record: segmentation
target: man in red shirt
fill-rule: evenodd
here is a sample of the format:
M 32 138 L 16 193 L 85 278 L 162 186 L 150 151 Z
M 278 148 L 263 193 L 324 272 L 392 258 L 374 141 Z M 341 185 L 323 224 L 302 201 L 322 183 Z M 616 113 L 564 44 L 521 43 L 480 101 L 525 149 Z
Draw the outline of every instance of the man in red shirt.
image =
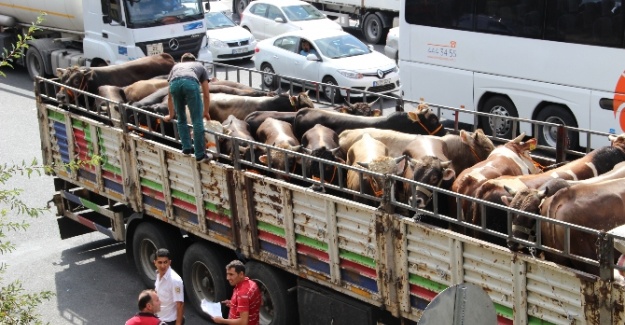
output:
M 261 293 L 256 283 L 245 276 L 245 266 L 240 260 L 234 260 L 226 266 L 227 276 L 228 282 L 234 287 L 232 296 L 230 300 L 221 301 L 230 308 L 228 319 L 220 317 L 214 317 L 213 322 L 219 324 L 242 325 L 259 325 L 259 314 L 261 303 Z
M 160 311 L 161 307 L 161 303 L 158 296 L 154 290 L 149 289 L 141 292 L 138 299 L 138 307 L 140 311 L 133 317 L 128 320 L 125 324 L 128 325 L 165 325 L 165 322 L 163 322 L 155 315 Z

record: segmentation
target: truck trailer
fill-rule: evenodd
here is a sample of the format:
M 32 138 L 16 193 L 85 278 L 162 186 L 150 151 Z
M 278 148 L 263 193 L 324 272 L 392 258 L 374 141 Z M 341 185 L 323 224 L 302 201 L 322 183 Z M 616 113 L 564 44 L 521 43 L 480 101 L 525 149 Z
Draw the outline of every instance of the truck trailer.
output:
M 336 18 L 336 20 L 343 28 L 357 28 L 361 30 L 367 42 L 375 44 L 383 42 L 386 38 L 389 29 L 399 25 L 399 11 L 400 5 L 399 0 L 302 0 L 312 4 L 323 13 L 332 18 Z M 246 7 L 252 0 L 233 0 L 233 13 L 240 15 Z
M 208 48 L 203 4 L 201 0 L 180 2 L 180 0 L 122 0 L 68 0 L 50 1 L 28 0 L 1 0 L 0 5 L 0 45 L 10 51 L 18 36 L 24 34 L 41 13 L 45 13 L 44 20 L 24 54 L 16 63 L 26 67 L 31 77 L 53 75 L 57 68 L 65 68 L 76 65 L 93 67 L 118 64 L 149 55 L 164 53 L 169 53 L 176 59 L 186 52 L 191 52 L 200 60 L 212 63 L 212 56 Z
M 223 155 L 217 146 L 214 154 L 218 159 L 209 163 L 196 163 L 194 159 L 168 144 L 177 139 L 164 135 L 161 129 L 149 129 L 131 120 L 112 121 L 76 104 L 58 103 L 55 94 L 63 85 L 54 80 L 37 77 L 35 88 L 43 163 L 53 168 L 55 191 L 54 199 L 61 238 L 68 238 L 96 230 L 125 244 L 127 254 L 147 287 L 151 287 L 156 279 L 153 263 L 156 249 L 165 247 L 181 258 L 172 265 L 182 275 L 189 304 L 201 313 L 200 304 L 203 299 L 214 302 L 227 299 L 231 291 L 225 280 L 225 264 L 236 258 L 246 262 L 247 275 L 259 284 L 262 292 L 261 324 L 281 325 L 354 324 L 416 324 L 432 306 L 431 302 L 458 285 L 478 288 L 488 299 L 488 303 L 473 309 L 456 308 L 437 312 L 455 316 L 456 325 L 491 306 L 498 324 L 622 324 L 625 317 L 625 284 L 614 279 L 613 234 L 583 228 L 596 235 L 601 258 L 591 262 L 601 267 L 600 275 L 588 274 L 459 233 L 420 222 L 418 215 L 440 217 L 437 211 L 425 211 L 395 200 L 395 181 L 426 187 L 434 193 L 434 202 L 440 193 L 468 200 L 474 199 L 391 175 L 384 175 L 379 195 L 366 197 L 377 204 L 362 204 L 351 198 L 364 193 L 347 190 L 341 182 L 326 193 L 314 191 L 310 184 L 331 186 L 302 176 L 286 165 L 285 170 L 276 170 L 246 159 L 235 149 L 232 156 Z M 258 146 L 262 144 L 214 132 L 219 141 L 233 141 L 233 149 L 242 143 Z M 101 165 L 82 165 L 77 169 L 67 168 L 68 162 L 88 160 L 96 156 L 102 159 Z M 110 102 L 136 114 L 156 115 L 128 105 Z M 333 162 L 290 151 L 299 158 L 329 164 Z M 350 167 L 335 163 L 338 178 Z M 456 294 L 452 302 L 467 303 L 465 296 Z M 94 96 L 77 89 L 71 89 L 86 96 Z

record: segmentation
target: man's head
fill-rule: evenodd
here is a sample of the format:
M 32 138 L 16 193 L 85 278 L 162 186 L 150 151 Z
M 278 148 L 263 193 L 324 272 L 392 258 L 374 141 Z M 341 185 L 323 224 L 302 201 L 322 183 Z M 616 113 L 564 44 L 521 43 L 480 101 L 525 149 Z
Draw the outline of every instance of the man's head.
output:
M 196 57 L 191 53 L 184 53 L 181 58 L 181 62 L 189 62 L 196 61 Z
M 245 268 L 244 264 L 240 261 L 239 260 L 235 260 L 231 262 L 226 266 L 227 275 L 227 279 L 230 284 L 230 285 L 235 286 L 239 283 L 245 279 Z
M 161 303 L 157 294 L 154 290 L 148 289 L 141 292 L 138 298 L 138 307 L 139 311 L 144 312 L 155 314 L 159 313 L 161 309 Z
M 161 248 L 157 250 L 155 257 L 154 263 L 159 273 L 163 274 L 167 271 L 171 264 L 171 260 L 170 253 L 167 249 L 163 248 Z
M 309 42 L 305 40 L 302 40 L 302 49 L 306 51 L 309 51 L 311 47 Z

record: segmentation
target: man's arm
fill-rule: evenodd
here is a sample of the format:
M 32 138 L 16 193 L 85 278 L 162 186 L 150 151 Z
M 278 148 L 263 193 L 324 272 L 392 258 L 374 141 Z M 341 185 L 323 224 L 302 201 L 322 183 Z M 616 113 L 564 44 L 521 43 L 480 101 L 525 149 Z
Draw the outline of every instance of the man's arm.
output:
M 174 110 L 173 98 L 172 97 L 171 91 L 169 91 L 168 96 L 168 107 L 169 115 L 164 117 L 163 120 L 163 121 L 168 122 L 172 119 L 173 119 L 175 115 Z
M 210 101 L 209 84 L 207 80 L 206 80 L 202 82 L 201 87 L 202 85 L 203 102 L 204 108 L 203 115 L 205 119 L 210 120 L 211 120 L 210 114 L 209 111 Z
M 176 303 L 177 317 L 176 321 L 176 325 L 182 325 L 184 313 L 184 302 L 180 301 L 177 301 Z

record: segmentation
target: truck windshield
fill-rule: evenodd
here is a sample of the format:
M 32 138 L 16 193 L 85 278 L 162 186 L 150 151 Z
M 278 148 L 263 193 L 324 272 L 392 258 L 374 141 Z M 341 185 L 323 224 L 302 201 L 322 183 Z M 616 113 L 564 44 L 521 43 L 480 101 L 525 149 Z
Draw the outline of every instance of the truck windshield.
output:
M 125 4 L 128 27 L 133 28 L 140 28 L 156 26 L 194 20 L 204 19 L 204 12 L 202 6 L 202 0 L 124 0 Z

